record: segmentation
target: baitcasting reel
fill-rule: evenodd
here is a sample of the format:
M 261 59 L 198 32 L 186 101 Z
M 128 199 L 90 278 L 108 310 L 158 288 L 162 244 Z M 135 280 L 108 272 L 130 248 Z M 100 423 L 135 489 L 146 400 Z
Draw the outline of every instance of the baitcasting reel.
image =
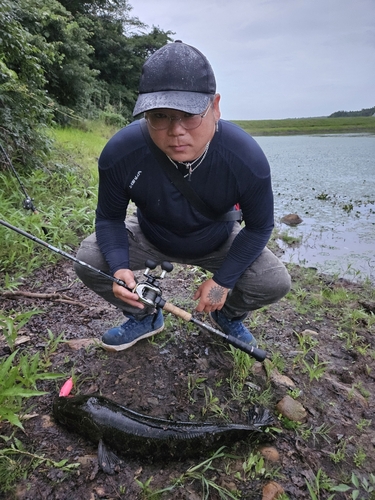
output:
M 154 276 L 149 272 L 157 267 L 157 263 L 151 260 L 145 261 L 146 269 L 143 275 L 147 278 L 145 282 L 138 283 L 132 292 L 135 293 L 139 296 L 140 301 L 147 305 L 152 306 L 159 308 L 163 308 L 166 302 L 161 296 L 162 293 L 159 284 L 158 280 L 164 278 L 167 273 L 173 271 L 173 266 L 170 262 L 164 261 L 160 265 L 162 272 L 160 276 Z

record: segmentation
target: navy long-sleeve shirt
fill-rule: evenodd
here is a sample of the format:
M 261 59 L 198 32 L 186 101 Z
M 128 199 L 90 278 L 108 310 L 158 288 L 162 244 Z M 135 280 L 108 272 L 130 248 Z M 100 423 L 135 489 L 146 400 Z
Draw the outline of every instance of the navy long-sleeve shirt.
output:
M 129 255 L 127 235 L 124 223 L 129 202 L 133 201 L 137 207 L 139 224 L 147 239 L 169 257 L 190 258 L 203 256 L 213 251 L 225 242 L 233 226 L 233 222 L 212 221 L 198 212 L 171 182 L 150 150 L 143 135 L 139 120 L 120 130 L 108 141 L 99 159 L 99 189 L 96 216 L 96 231 L 98 244 L 112 272 L 129 268 Z M 205 159 L 191 176 L 191 186 L 203 201 L 217 213 L 223 214 L 239 203 L 241 207 L 245 224 L 235 239 L 225 260 L 213 278 L 221 287 L 232 288 L 245 269 L 257 258 L 267 243 L 273 228 L 273 198 L 269 164 L 262 150 L 253 138 L 239 127 L 229 122 L 220 120 L 219 127 L 211 142 Z

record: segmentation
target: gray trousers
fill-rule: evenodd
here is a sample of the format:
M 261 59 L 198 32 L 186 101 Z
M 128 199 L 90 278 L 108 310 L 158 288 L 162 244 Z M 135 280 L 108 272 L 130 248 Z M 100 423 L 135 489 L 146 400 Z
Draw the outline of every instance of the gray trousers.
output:
M 290 290 L 291 282 L 287 269 L 281 262 L 269 249 L 265 248 L 260 255 L 238 280 L 234 288 L 230 292 L 222 310 L 227 317 L 231 319 L 278 301 Z M 241 228 L 239 224 L 235 223 L 232 233 L 226 242 L 215 251 L 199 258 L 189 259 L 180 259 L 162 253 L 146 239 L 139 227 L 136 217 L 131 216 L 126 218 L 126 228 L 128 233 L 130 264 L 130 269 L 134 271 L 145 269 L 145 260 L 150 259 L 158 263 L 163 261 L 196 266 L 213 273 L 220 267 L 228 252 L 233 240 Z M 106 278 L 85 267 L 75 263 L 74 268 L 77 275 L 85 285 L 107 301 L 123 311 L 125 315 L 130 313 L 139 320 L 151 312 L 149 308 L 140 309 L 130 306 L 113 295 L 112 288 L 112 282 Z M 109 274 L 109 268 L 98 246 L 95 233 L 82 241 L 81 245 L 77 254 L 77 258 L 104 272 Z

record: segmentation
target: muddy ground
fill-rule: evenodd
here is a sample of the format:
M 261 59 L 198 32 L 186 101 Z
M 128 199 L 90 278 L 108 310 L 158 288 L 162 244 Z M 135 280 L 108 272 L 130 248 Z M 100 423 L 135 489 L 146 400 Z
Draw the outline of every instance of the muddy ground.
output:
M 26 477 L 17 479 L 14 488 L 0 494 L 1 498 L 22 500 L 129 499 L 155 498 L 197 500 L 202 498 L 202 482 L 186 476 L 187 470 L 208 458 L 202 445 L 202 458 L 187 459 L 183 457 L 162 463 L 147 457 L 143 459 L 124 456 L 115 475 L 107 475 L 97 467 L 96 445 L 56 424 L 52 415 L 52 404 L 63 382 L 73 374 L 77 381 L 74 393 L 99 393 L 140 413 L 181 421 L 220 421 L 219 407 L 232 422 L 246 422 L 246 412 L 254 402 L 268 407 L 274 417 L 273 432 L 262 434 L 260 442 L 277 450 L 276 462 L 266 462 L 266 474 L 255 474 L 254 469 L 243 471 L 244 458 L 260 445 L 254 441 L 235 443 L 224 451 L 235 458 L 217 458 L 203 476 L 243 499 L 263 499 L 263 486 L 273 479 L 281 486 L 289 499 L 312 499 L 305 482 L 317 486 L 314 479 L 321 470 L 318 499 L 327 499 L 330 494 L 322 488 L 327 477 L 337 484 L 350 480 L 351 471 L 367 476 L 375 471 L 375 406 L 374 325 L 369 326 L 364 319 L 356 321 L 355 333 L 360 340 L 361 351 L 351 346 L 344 340 L 351 330 L 339 326 L 340 304 L 318 309 L 298 306 L 298 301 L 287 298 L 267 308 L 248 321 L 262 348 L 281 363 L 278 369 L 296 385 L 293 393 L 306 410 L 307 420 L 300 425 L 280 418 L 275 406 L 288 391 L 279 383 L 272 383 L 264 367 L 258 362 L 251 367 L 240 395 L 234 396 L 232 389 L 234 359 L 226 344 L 216 336 L 168 315 L 164 332 L 123 352 L 109 353 L 95 346 L 73 350 L 68 343 L 59 342 L 52 354 L 48 349 L 48 331 L 66 340 L 99 338 L 105 329 L 121 321 L 119 312 L 89 291 L 75 278 L 70 261 L 61 260 L 56 266 L 38 271 L 19 287 L 21 291 L 58 295 L 62 300 L 19 296 L 1 299 L 3 311 L 22 311 L 36 307 L 45 311 L 30 320 L 20 333 L 30 338 L 19 346 L 20 351 L 49 353 L 50 370 L 65 374 L 61 381 L 39 382 L 38 389 L 49 391 L 47 395 L 25 402 L 32 417 L 23 421 L 25 431 L 17 430 L 15 434 L 28 452 L 54 460 L 68 459 L 68 463 L 80 463 L 79 467 L 69 472 L 47 463 L 30 466 L 30 457 L 20 458 Z M 293 279 L 293 297 L 319 295 L 321 288 L 352 290 L 364 300 L 368 317 L 372 315 L 368 293 L 360 285 L 322 276 L 319 280 L 306 281 L 304 271 L 297 266 L 290 268 Z M 201 270 L 180 267 L 162 282 L 163 298 L 188 310 L 193 311 L 192 290 Z M 327 363 L 324 375 L 318 381 L 302 371 L 304 365 L 296 360 L 302 352 L 298 337 L 306 328 L 315 332 L 317 343 L 305 359 L 312 365 L 316 354 L 320 363 Z M 185 481 L 159 497 L 142 492 L 141 484 L 145 485 L 149 479 L 149 490 L 165 489 L 185 473 Z M 0 436 L 10 436 L 15 429 L 2 421 L 0 428 Z M 0 342 L 1 360 L 10 352 L 4 340 Z M 220 497 L 211 486 L 207 498 L 214 500 Z M 365 309 L 356 299 L 352 305 L 353 311 Z M 335 499 L 353 498 L 349 494 L 335 493 Z M 216 400 L 207 401 L 210 388 Z M 0 448 L 10 446 L 3 439 Z M 371 498 L 362 491 L 360 498 Z

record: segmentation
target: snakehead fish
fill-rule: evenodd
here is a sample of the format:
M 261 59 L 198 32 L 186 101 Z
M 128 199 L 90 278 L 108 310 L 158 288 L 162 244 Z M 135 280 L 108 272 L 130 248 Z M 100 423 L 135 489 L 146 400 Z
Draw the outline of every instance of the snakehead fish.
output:
M 103 444 L 117 451 L 122 455 L 163 460 L 185 458 L 199 456 L 219 447 L 232 445 L 237 441 L 247 440 L 252 435 L 262 433 L 261 428 L 270 424 L 272 419 L 266 409 L 252 413 L 249 424 L 222 423 L 222 424 L 173 421 L 161 418 L 157 418 L 138 413 L 99 395 L 78 395 L 71 397 L 59 397 L 55 399 L 53 406 L 53 413 L 55 420 L 69 429 L 87 438 L 94 443 L 99 443 L 99 450 Z

